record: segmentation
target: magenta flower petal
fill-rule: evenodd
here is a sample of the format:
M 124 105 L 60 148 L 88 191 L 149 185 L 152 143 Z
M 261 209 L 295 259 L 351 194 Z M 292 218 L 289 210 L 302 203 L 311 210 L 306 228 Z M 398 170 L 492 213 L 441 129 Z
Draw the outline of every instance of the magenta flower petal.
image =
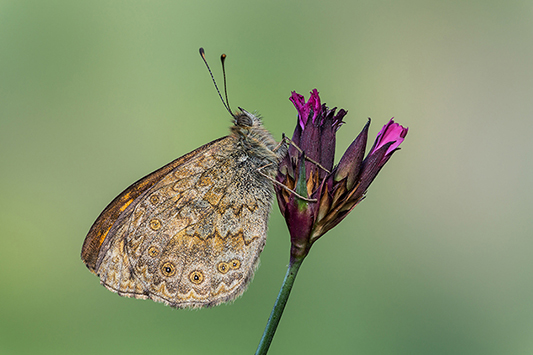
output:
M 308 103 L 311 107 L 313 111 L 313 115 L 312 119 L 313 123 L 317 123 L 316 118 L 320 115 L 322 111 L 321 112 L 322 107 L 319 95 L 317 89 L 313 89 L 311 92 L 310 100 L 309 98 Z
M 299 118 L 299 124 L 303 130 L 309 118 L 311 111 L 312 113 L 312 122 L 315 123 L 317 117 L 321 111 L 321 107 L 320 98 L 316 89 L 312 89 L 310 99 L 306 103 L 303 96 L 293 91 L 291 94 L 290 100 L 295 106 L 298 112 Z
M 290 101 L 293 103 L 297 110 L 298 114 L 298 121 L 302 129 L 303 129 L 307 120 L 309 112 L 309 109 L 306 104 L 303 96 L 293 91 L 291 94 Z
M 391 118 L 389 122 L 385 125 L 378 134 L 373 148 L 370 153 L 371 154 L 383 146 L 388 143 L 393 142 L 389 147 L 385 155 L 386 156 L 398 148 L 405 138 L 408 132 L 408 128 L 406 128 L 397 123 L 394 122 L 394 118 Z

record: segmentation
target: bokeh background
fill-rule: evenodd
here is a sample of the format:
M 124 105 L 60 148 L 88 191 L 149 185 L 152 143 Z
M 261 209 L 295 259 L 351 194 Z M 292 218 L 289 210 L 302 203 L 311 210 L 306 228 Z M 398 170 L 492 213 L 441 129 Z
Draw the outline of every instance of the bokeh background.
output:
M 317 87 L 324 102 L 350 111 L 338 136 L 338 151 L 342 153 L 371 116 L 371 137 L 393 116 L 410 130 L 406 140 L 372 185 L 366 198 L 344 222 L 317 242 L 302 267 L 270 352 L 275 354 L 533 354 L 533 237 L 532 208 L 533 165 L 530 144 L 533 133 L 533 3 L 529 1 L 239 1 L 0 1 L 0 354 L 114 354 L 118 353 L 253 354 L 282 281 L 288 260 L 289 238 L 283 221 L 274 205 L 263 261 L 248 291 L 234 303 L 205 310 L 175 310 L 155 302 L 121 298 L 100 286 L 97 278 L 86 270 L 79 256 L 84 237 L 101 210 L 130 183 L 200 145 L 227 134 L 230 122 L 197 51 L 202 45 L 221 84 L 219 54 L 226 52 L 230 103 L 262 113 L 266 127 L 279 138 L 282 132 L 292 134 L 297 113 L 288 99 L 292 89 L 306 95 Z

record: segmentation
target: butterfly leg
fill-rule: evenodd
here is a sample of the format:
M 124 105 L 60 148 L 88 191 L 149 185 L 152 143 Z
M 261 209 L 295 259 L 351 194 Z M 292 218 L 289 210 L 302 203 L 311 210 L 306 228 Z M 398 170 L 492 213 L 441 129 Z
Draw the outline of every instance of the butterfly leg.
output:
M 299 198 L 305 201 L 310 202 L 316 202 L 319 200 L 315 199 L 312 199 L 304 197 L 299 194 L 295 191 L 289 188 L 273 178 L 263 173 L 261 170 L 273 164 L 271 163 L 270 163 L 258 168 L 257 171 L 263 176 L 274 183 L 274 184 L 279 186 L 287 190 L 292 193 Z

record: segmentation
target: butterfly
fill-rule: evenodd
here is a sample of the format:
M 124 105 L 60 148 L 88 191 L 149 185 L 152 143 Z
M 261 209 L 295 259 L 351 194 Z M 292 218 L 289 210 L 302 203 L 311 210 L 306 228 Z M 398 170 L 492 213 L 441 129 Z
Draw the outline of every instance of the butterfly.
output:
M 234 123 L 228 136 L 215 140 L 175 160 L 137 181 L 121 193 L 103 210 L 90 229 L 83 244 L 81 256 L 88 269 L 99 277 L 102 285 L 122 296 L 153 300 L 178 308 L 193 308 L 214 306 L 234 299 L 243 293 L 253 276 L 266 240 L 267 226 L 274 191 L 272 183 L 285 150 L 280 149 L 274 138 L 263 126 L 260 117 L 241 109 L 233 115 Z
M 243 109 L 235 115 L 235 123 L 229 136 L 213 141 L 175 160 L 131 185 L 108 205 L 93 224 L 83 244 L 82 258 L 89 270 L 98 275 L 106 288 L 123 296 L 155 300 L 177 308 L 213 306 L 234 299 L 243 292 L 252 278 L 266 240 L 267 224 L 272 202 L 273 188 L 271 180 L 276 175 L 281 153 L 274 151 L 278 145 L 270 133 L 262 127 L 261 119 Z

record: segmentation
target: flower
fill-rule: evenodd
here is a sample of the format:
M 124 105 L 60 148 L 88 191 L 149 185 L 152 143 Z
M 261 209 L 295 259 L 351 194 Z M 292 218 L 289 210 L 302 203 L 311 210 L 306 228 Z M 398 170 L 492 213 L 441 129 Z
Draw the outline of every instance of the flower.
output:
M 303 96 L 293 92 L 290 98 L 298 112 L 298 121 L 287 154 L 279 165 L 277 180 L 284 187 L 276 186 L 276 193 L 280 210 L 286 221 L 291 237 L 291 258 L 304 258 L 315 241 L 343 220 L 364 197 L 369 186 L 382 168 L 406 137 L 408 129 L 395 122 L 392 118 L 378 134 L 373 146 L 364 159 L 370 119 L 343 155 L 338 165 L 334 167 L 336 132 L 343 123 L 343 119 L 347 112 L 341 108 L 337 113 L 336 108 L 330 109 L 320 102 L 318 91 L 314 88 L 307 103 Z

